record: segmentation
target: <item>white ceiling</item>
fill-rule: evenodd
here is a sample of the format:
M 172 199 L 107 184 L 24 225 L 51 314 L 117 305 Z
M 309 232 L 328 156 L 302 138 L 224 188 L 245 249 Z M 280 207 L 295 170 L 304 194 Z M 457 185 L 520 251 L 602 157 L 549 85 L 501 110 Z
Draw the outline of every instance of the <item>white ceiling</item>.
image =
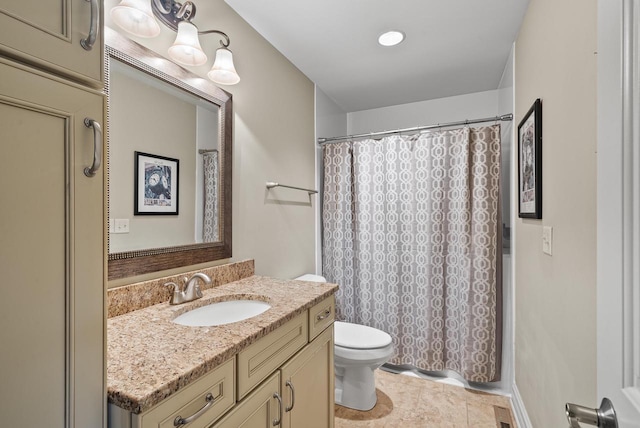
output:
M 229 0 L 225 0 L 229 5 L 341 107 L 348 112 L 483 91 L 497 89 L 513 42 L 523 19 L 529 0 Z M 378 35 L 390 29 L 399 29 L 407 35 L 405 41 L 396 47 L 381 47 L 377 42 Z

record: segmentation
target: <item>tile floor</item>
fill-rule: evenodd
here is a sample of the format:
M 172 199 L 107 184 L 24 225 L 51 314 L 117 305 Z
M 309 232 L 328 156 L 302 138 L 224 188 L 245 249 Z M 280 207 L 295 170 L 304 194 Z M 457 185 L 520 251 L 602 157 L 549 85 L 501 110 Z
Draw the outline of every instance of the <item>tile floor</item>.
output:
M 336 405 L 335 416 L 335 428 L 380 428 L 384 427 L 395 428 L 517 428 L 510 407 L 509 398 L 424 379 L 403 375 L 398 375 L 380 370 L 376 370 L 376 381 L 378 400 L 376 406 L 368 412 L 360 412 Z M 501 424 L 500 421 L 509 423 L 510 425 Z

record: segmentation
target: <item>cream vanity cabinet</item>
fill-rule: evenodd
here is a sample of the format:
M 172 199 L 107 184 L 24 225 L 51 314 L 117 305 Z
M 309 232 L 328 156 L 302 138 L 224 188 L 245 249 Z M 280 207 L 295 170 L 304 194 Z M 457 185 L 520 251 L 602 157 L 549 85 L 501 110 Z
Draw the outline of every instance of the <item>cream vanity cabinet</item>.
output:
M 0 57 L 0 184 L 0 271 L 2 275 L 2 297 L 0 301 L 0 365 L 2 369 L 0 387 L 2 427 L 102 427 L 104 418 L 104 240 L 103 179 L 102 170 L 92 177 L 84 175 L 84 168 L 93 164 L 94 150 L 101 150 L 101 137 L 96 128 L 85 126 L 85 117 L 102 123 L 104 101 L 101 94 Z
M 302 428 L 332 428 L 334 424 L 334 381 L 333 346 L 334 297 L 330 296 L 242 350 L 230 360 L 147 411 L 138 415 L 132 414 L 111 404 L 109 418 L 111 428 L 166 428 L 180 426 L 191 428 L 259 428 L 263 427 Z M 181 425 L 179 419 L 188 419 L 192 422 Z M 213 401 L 209 404 L 206 396 L 212 394 Z
M 238 354 L 238 403 L 232 411 L 211 428 L 264 428 L 278 426 L 285 428 L 328 428 L 334 426 L 334 376 L 333 353 L 333 327 L 334 301 L 332 296 L 312 307 L 309 311 L 288 322 L 269 335 L 260 340 Z M 265 376 L 269 378 L 259 386 L 255 387 Z
M 103 122 L 104 100 L 102 92 L 62 78 L 76 75 L 75 81 L 91 82 L 91 88 L 100 86 L 102 57 L 102 41 L 98 38 L 91 53 L 80 56 L 70 51 L 88 52 L 79 45 L 80 36 L 86 37 L 90 23 L 91 3 L 84 0 L 34 0 L 1 1 L 0 6 L 0 229 L 0 271 L 2 275 L 2 297 L 0 301 L 0 367 L 0 412 L 3 427 L 83 428 L 103 426 L 105 419 L 105 391 L 104 228 L 104 178 L 102 168 L 90 178 L 83 171 L 94 164 L 94 156 L 102 155 L 103 146 L 99 125 Z M 102 1 L 92 6 L 99 17 Z
M 328 327 L 320 335 L 287 362 L 254 390 L 223 419 L 214 425 L 213 428 L 266 428 L 277 426 L 284 428 L 328 428 L 334 426 L 333 383 L 333 327 Z
M 101 87 L 103 54 L 102 45 L 102 0 L 0 0 L 0 54 L 20 59 L 42 68 L 87 84 L 93 87 Z

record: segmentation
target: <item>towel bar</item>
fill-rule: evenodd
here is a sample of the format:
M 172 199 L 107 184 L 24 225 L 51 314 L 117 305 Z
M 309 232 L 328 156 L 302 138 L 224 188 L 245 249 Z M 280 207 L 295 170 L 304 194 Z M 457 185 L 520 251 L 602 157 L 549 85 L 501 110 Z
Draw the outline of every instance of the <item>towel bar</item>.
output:
M 282 184 L 275 182 L 266 182 L 266 187 L 267 189 L 271 189 L 275 187 L 283 187 L 293 189 L 300 190 L 308 192 L 309 195 L 318 193 L 318 191 L 316 190 L 309 189 L 292 186 Z

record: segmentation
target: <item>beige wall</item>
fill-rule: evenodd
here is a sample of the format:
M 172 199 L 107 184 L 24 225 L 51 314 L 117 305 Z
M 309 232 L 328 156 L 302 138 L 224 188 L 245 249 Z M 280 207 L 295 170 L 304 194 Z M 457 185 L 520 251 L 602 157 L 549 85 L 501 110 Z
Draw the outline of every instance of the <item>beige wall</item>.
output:
M 233 261 L 253 257 L 256 262 L 256 273 L 277 277 L 290 277 L 314 270 L 314 228 L 316 196 L 308 197 L 306 193 L 283 189 L 265 190 L 265 182 L 270 180 L 302 187 L 314 187 L 315 178 L 314 153 L 314 84 L 221 0 L 200 1 L 194 22 L 201 29 L 219 29 L 230 35 L 236 68 L 242 79 L 238 85 L 223 88 L 233 94 L 234 123 L 233 172 Z M 176 33 L 163 28 L 161 35 L 154 40 L 131 38 L 165 56 L 167 49 L 172 43 Z M 194 72 L 204 77 L 211 66 L 215 50 L 219 45 L 215 35 L 202 37 L 201 43 L 210 60 L 205 66 L 191 68 Z M 105 0 L 105 23 L 110 26 L 109 11 L 117 0 Z
M 596 0 L 532 0 L 516 42 L 515 95 L 515 119 L 519 122 L 537 97 L 543 99 L 543 220 L 516 220 L 515 266 L 516 272 L 516 307 L 515 356 L 516 385 L 534 427 L 562 427 L 567 425 L 564 413 L 564 403 L 568 401 L 587 405 L 596 404 L 596 84 Z M 542 253 L 542 225 L 553 227 L 553 257 Z

